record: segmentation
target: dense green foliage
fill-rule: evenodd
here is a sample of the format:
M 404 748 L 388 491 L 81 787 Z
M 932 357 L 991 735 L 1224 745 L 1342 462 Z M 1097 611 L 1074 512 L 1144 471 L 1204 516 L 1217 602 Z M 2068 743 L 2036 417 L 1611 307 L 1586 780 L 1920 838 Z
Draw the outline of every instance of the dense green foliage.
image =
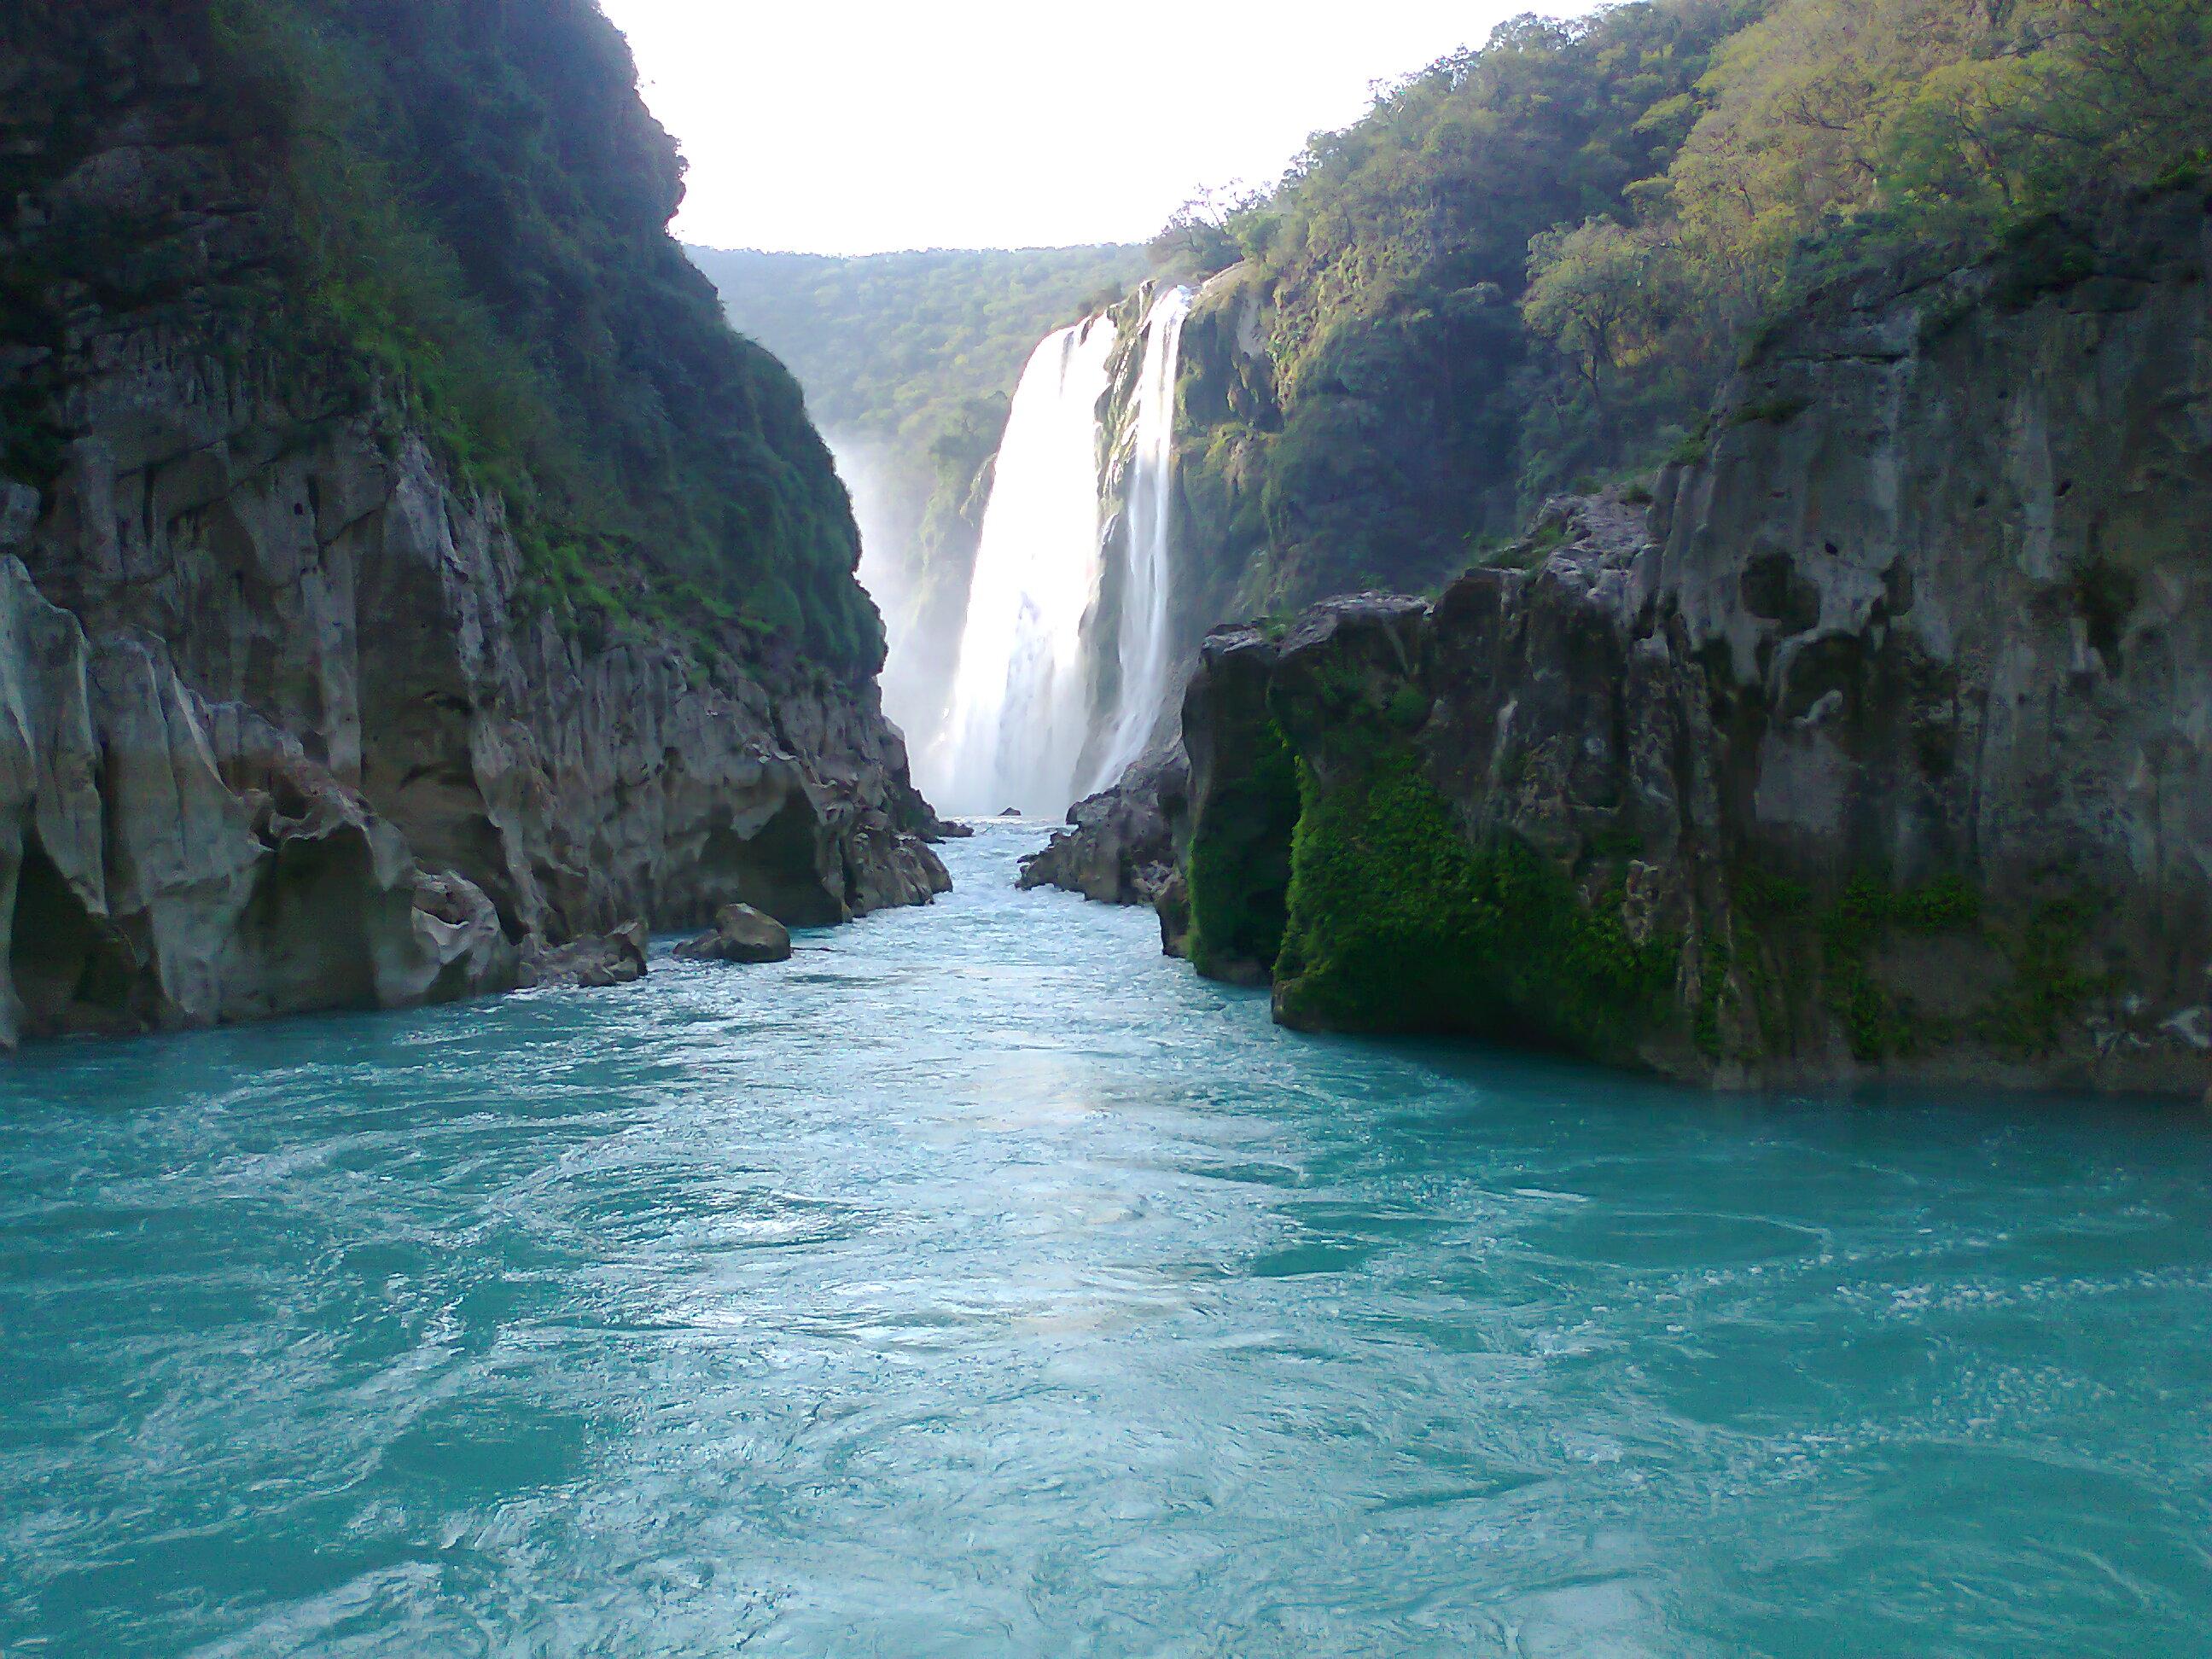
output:
M 1585 905 L 1553 862 L 1509 835 L 1471 848 L 1449 807 L 1409 751 L 1400 750 L 1326 789 L 1301 765 L 1302 810 L 1293 842 L 1286 929 L 1277 972 L 1277 1008 L 1288 1024 L 1355 1030 L 1449 1031 L 1525 1041 L 1529 1036 L 1586 1054 L 1619 1058 L 1652 1023 L 1674 977 L 1680 941 L 1656 937 L 1639 945 L 1626 933 L 1618 902 Z
M 1243 591 L 1264 605 L 1380 582 L 1418 589 L 1498 547 L 1544 495 L 1692 453 L 1715 390 L 1770 319 L 1837 280 L 1940 270 L 2202 166 L 2212 131 L 2212 9 L 2197 0 L 1633 0 L 1571 23 L 1524 17 L 1407 81 L 1348 131 L 1319 137 L 1278 188 L 1215 217 L 1182 216 L 1158 247 L 1218 264 L 1240 257 L 1273 297 L 1269 418 L 1207 407 L 1188 449 L 1194 501 L 1223 526 L 1259 499 L 1261 562 Z
M 1528 495 L 1547 489 L 1583 446 L 1554 431 L 1533 369 L 1540 360 L 1518 310 L 1532 238 L 1595 215 L 1626 212 L 1630 186 L 1663 167 L 1695 118 L 1692 100 L 1716 46 L 1753 12 L 1749 0 L 1672 0 L 1619 8 L 1587 24 L 1522 19 L 1500 29 L 1486 48 L 1443 59 L 1384 97 L 1361 124 L 1318 138 L 1278 190 L 1230 214 L 1222 228 L 1273 295 L 1270 362 L 1280 430 L 1256 422 L 1250 443 L 1224 452 L 1261 458 L 1243 493 L 1261 497 L 1267 570 L 1246 587 L 1258 601 L 1294 603 L 1332 589 L 1376 584 L 1424 587 L 1465 566 L 1477 546 L 1516 527 Z
M 1632 187 L 1630 216 L 1595 218 L 1533 243 L 1525 315 L 1573 366 L 1571 392 L 1555 396 L 1570 417 L 1597 428 L 1602 457 L 1615 463 L 1649 458 L 1654 410 L 1688 415 L 1684 392 L 1711 383 L 1764 324 L 1840 280 L 1911 280 L 2011 246 L 2048 240 L 2052 225 L 2098 216 L 2120 200 L 2203 166 L 2212 142 L 2212 13 L 2197 0 L 1776 0 L 1759 20 L 1725 41 L 1698 89 L 1698 117 L 1666 172 Z M 1646 418 L 1612 419 L 1623 408 Z
M 975 400 L 1004 402 L 1037 341 L 1054 328 L 1113 301 L 1147 269 L 1141 248 L 1105 246 L 1051 249 L 911 252 L 848 258 L 796 253 L 693 249 L 690 257 L 714 283 L 734 325 L 788 363 L 805 387 L 813 416 L 827 429 L 887 438 L 911 429 L 926 443 Z
M 1278 957 L 1286 922 L 1286 896 L 1291 877 L 1290 850 L 1301 804 L 1296 760 L 1279 726 L 1267 721 L 1257 727 L 1238 776 L 1221 784 L 1190 846 L 1187 872 L 1190 927 L 1185 949 L 1198 970 L 1216 977 L 1260 978 L 1271 972 Z
M 293 349 L 339 352 L 373 371 L 374 400 L 429 434 L 470 478 L 504 494 L 539 590 L 586 629 L 748 623 L 845 672 L 871 672 L 882 658 L 881 625 L 851 578 L 858 548 L 849 507 L 789 374 L 724 322 L 712 289 L 665 232 L 683 191 L 680 156 L 640 100 L 626 45 L 591 1 L 215 0 L 210 21 L 213 93 L 232 143 L 253 147 L 284 179 L 293 225 L 283 251 Z

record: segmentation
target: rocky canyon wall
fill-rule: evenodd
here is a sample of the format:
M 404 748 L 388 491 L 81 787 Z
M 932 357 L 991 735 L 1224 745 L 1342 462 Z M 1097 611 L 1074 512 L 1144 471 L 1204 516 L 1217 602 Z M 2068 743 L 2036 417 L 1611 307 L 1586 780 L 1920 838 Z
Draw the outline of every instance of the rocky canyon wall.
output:
M 921 839 L 935 821 L 908 783 L 902 741 L 880 714 L 872 690 L 747 641 L 711 657 L 647 641 L 591 649 L 517 601 L 517 553 L 496 497 L 457 492 L 418 440 L 391 454 L 357 422 L 301 422 L 208 380 L 185 389 L 131 357 L 83 394 L 100 400 L 48 496 L 10 486 L 0 555 L 6 721 L 0 744 L 0 900 L 11 896 L 6 1029 L 27 1032 L 193 1023 L 323 1006 L 389 1006 L 506 988 L 523 954 L 641 917 L 665 928 L 702 925 L 719 905 L 740 899 L 804 926 L 928 898 L 945 878 Z
M 1182 871 L 1161 902 L 1170 938 L 1211 974 L 1272 981 L 1278 1018 L 1310 1029 L 1455 1030 L 1551 1045 L 1681 1077 L 1729 1085 L 1883 1075 L 2202 1094 L 2212 1043 L 2212 252 L 2204 202 L 2194 194 L 2159 198 L 2099 235 L 2066 232 L 1911 290 L 1862 283 L 1769 334 L 1723 395 L 1702 459 L 1667 469 L 1652 490 L 1555 501 L 1522 546 L 1429 599 L 1376 593 L 1326 602 L 1289 623 L 1217 631 L 1185 704 L 1190 778 L 1167 793 Z M 1139 817 L 1091 811 L 1143 838 Z
M 946 880 L 924 840 L 937 830 L 865 664 L 824 666 L 783 633 L 741 618 L 586 627 L 557 620 L 496 487 L 468 480 L 398 372 L 285 329 L 301 220 L 270 159 L 230 132 L 211 74 L 206 8 L 46 7 L 43 27 L 0 42 L 11 204 L 0 243 L 0 393 L 9 471 L 0 500 L 0 1038 L 198 1024 L 320 1008 L 406 1006 L 509 988 L 551 948 L 638 920 L 666 928 L 698 926 L 733 901 L 809 926 L 929 898 Z M 807 434 L 753 465 L 780 489 L 836 490 L 825 452 Z M 686 366 L 735 427 L 763 427 L 736 358 Z M 752 485 L 708 509 L 763 520 L 780 501 Z

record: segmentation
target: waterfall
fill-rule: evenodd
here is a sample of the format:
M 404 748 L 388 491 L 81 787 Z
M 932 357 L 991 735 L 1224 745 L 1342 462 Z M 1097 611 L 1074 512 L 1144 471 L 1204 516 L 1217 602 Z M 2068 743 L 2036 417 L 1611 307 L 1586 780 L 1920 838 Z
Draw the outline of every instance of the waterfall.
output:
M 1142 753 L 1160 719 L 1170 685 L 1176 397 L 1183 331 L 1194 295 L 1190 289 L 1176 286 L 1156 300 L 1146 322 L 1140 371 L 1133 400 L 1131 450 L 1124 473 L 1127 560 L 1118 629 L 1119 696 L 1085 793 L 1111 787 Z
M 1083 624 L 1097 592 L 1099 568 L 1099 406 L 1107 392 L 1115 331 L 1110 320 L 1096 318 L 1048 337 L 1035 351 L 1018 385 L 982 527 L 955 676 L 942 765 L 934 769 L 942 804 L 953 811 L 990 812 L 1011 805 L 1030 812 L 1056 815 L 1073 799 L 1075 768 L 1090 732 L 1090 678 L 1083 656 Z
M 942 749 L 929 757 L 923 783 L 948 811 L 988 813 L 1011 805 L 1033 815 L 1057 816 L 1075 796 L 1111 785 L 1145 749 L 1161 718 L 1170 683 L 1175 398 L 1183 331 L 1194 294 L 1178 286 L 1153 300 L 1137 343 L 1133 382 L 1112 319 L 1102 316 L 1051 336 L 1034 353 L 1018 385 L 981 534 Z M 1101 407 L 1111 391 L 1126 414 L 1113 454 L 1102 454 Z M 1122 533 L 1111 538 L 1119 567 L 1106 570 L 1105 500 L 1119 491 Z M 1110 652 L 1114 667 L 1110 705 L 1099 658 Z

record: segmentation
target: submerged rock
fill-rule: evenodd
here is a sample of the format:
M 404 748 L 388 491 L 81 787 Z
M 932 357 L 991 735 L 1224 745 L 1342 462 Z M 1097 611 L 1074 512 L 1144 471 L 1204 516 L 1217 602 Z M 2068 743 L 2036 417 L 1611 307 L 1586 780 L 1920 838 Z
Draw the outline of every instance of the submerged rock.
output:
M 757 964 L 785 961 L 793 955 L 790 933 L 780 921 L 751 906 L 739 903 L 725 906 L 717 913 L 713 930 L 678 945 L 675 955 L 687 961 L 734 963 Z

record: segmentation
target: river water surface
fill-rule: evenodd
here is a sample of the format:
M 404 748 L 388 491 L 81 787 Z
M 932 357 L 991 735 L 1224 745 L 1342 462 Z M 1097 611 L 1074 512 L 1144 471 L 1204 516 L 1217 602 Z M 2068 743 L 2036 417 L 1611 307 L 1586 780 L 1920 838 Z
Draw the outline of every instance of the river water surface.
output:
M 1495 1053 L 1300 1039 L 1271 1027 L 1263 999 L 1204 984 L 1158 955 L 1152 916 L 1010 888 L 1037 830 L 995 826 L 948 851 L 961 890 L 940 905 L 807 937 L 793 963 L 755 970 L 659 963 L 643 987 L 97 1046 L 52 1046 L 0 1064 L 0 1651 L 9 1655 L 2160 1655 L 2212 1653 L 2212 1135 L 2197 1112 L 2021 1099 L 1719 1099 Z

